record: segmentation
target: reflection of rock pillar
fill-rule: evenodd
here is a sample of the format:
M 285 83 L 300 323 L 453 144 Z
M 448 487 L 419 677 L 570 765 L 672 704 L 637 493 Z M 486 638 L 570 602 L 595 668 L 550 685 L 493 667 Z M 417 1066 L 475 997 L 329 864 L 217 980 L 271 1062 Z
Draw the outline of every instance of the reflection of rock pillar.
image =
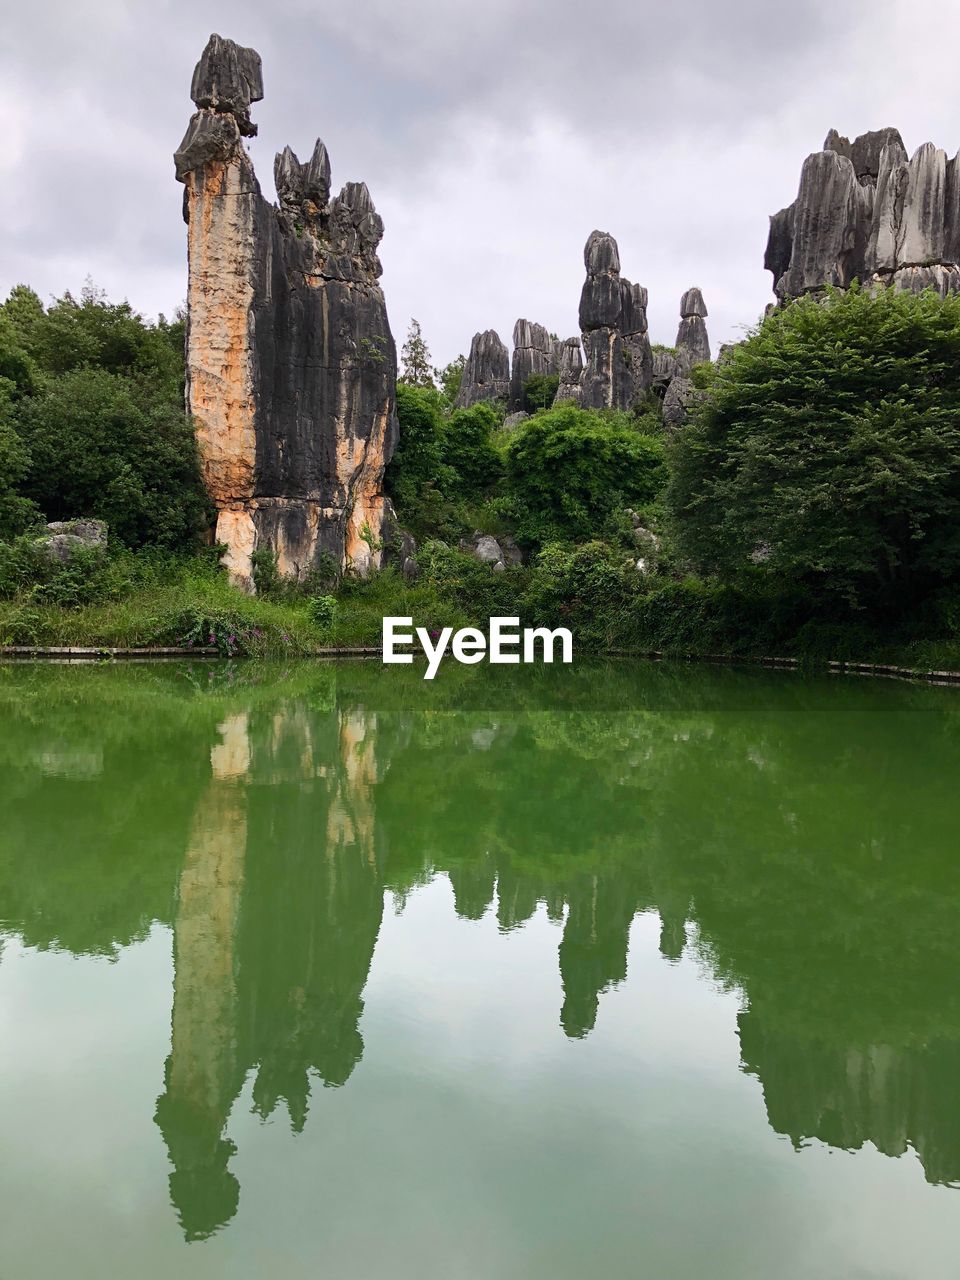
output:
M 244 873 L 247 831 L 246 793 L 239 783 L 250 764 L 246 716 L 234 716 L 219 727 L 223 741 L 210 752 L 213 779 L 200 804 L 180 880 L 174 932 L 175 969 L 171 1052 L 166 1065 L 165 1091 L 158 1102 L 156 1120 L 163 1133 L 174 1168 L 170 1178 L 171 1193 L 187 1238 L 204 1238 L 231 1219 L 236 1210 L 240 1186 L 226 1166 L 235 1148 L 222 1134 L 239 1085 L 236 1056 L 236 933 Z
M 330 807 L 327 826 L 327 859 L 332 859 L 337 851 L 347 845 L 356 845 L 363 851 L 370 865 L 376 865 L 374 786 L 379 779 L 376 755 L 377 719 L 360 708 L 340 713 L 339 737 L 342 772 L 338 774 L 336 792 Z

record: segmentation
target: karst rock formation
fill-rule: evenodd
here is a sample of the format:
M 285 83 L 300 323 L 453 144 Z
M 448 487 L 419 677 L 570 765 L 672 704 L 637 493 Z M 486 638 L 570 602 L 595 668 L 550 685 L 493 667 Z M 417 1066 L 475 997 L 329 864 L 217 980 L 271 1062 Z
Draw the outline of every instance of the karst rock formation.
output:
M 512 360 L 509 405 L 512 410 L 523 410 L 523 388 L 528 379 L 535 375 L 556 375 L 559 371 L 559 355 L 560 343 L 552 337 L 544 326 L 519 318 L 515 324 L 513 334 L 514 347 Z
M 772 216 L 764 266 L 773 274 L 775 294 L 783 301 L 832 286 L 847 289 L 854 279 L 871 287 L 892 285 L 915 292 L 932 287 L 943 296 L 960 289 L 960 156 L 951 159 L 931 143 L 925 143 L 909 158 L 898 130 L 889 127 L 857 137 L 852 143 L 831 129 L 821 150 L 809 156 L 803 165 L 798 195 L 793 204 Z
M 606 408 L 627 409 L 652 385 L 653 360 L 647 329 L 647 290 L 621 277 L 619 252 L 616 240 L 608 233 L 594 230 L 588 239 L 584 251 L 586 278 L 581 294 L 579 317 L 585 355 L 585 366 L 580 385 L 580 405 L 590 409 Z
M 574 336 L 561 343 L 559 351 L 559 384 L 554 403 L 569 401 L 579 402 L 580 386 L 584 365 L 580 337 Z
M 495 330 L 490 329 L 474 335 L 464 368 L 455 407 L 467 408 L 481 401 L 508 400 L 510 392 L 510 352 Z
M 676 340 L 677 351 L 688 356 L 690 365 L 710 361 L 711 353 L 708 335 L 705 321 L 708 313 L 700 288 L 693 287 L 684 293 L 681 300 L 681 318 Z
M 176 177 L 185 184 L 184 214 L 188 227 L 187 401 L 194 418 L 205 484 L 217 509 L 216 540 L 226 546 L 225 563 L 235 581 L 250 588 L 254 551 L 271 550 L 282 575 L 301 578 L 324 557 L 362 573 L 379 565 L 384 527 L 393 514 L 383 492 L 383 474 L 396 442 L 396 353 L 379 278 L 382 269 L 376 252 L 384 230 L 365 184 L 350 182 L 331 200 L 329 157 L 320 140 L 305 164 L 287 146 L 274 161 L 278 206 L 264 198 L 242 140 L 256 133 L 249 108 L 264 96 L 259 54 L 212 34 L 194 72 L 190 93 L 197 108 L 175 157 Z
M 700 289 L 693 287 L 683 294 L 676 351 L 652 350 L 648 329 L 646 288 L 621 277 L 618 243 L 608 232 L 593 231 L 583 251 L 586 274 L 579 306 L 580 335 L 559 342 L 541 325 L 519 319 L 512 334 L 514 345 L 508 389 L 504 390 L 504 369 L 509 356 L 494 330 L 474 334 L 456 405 L 466 406 L 481 400 L 504 400 L 512 413 L 507 423 L 514 425 L 517 411 L 523 409 L 523 386 L 535 374 L 557 375 L 559 383 L 553 403 L 570 402 L 584 408 L 629 410 L 643 403 L 651 390 L 663 402 L 675 380 L 683 380 L 671 402 L 672 426 L 680 423 L 693 386 L 688 377 L 694 365 L 712 359 L 706 325 L 707 309 Z

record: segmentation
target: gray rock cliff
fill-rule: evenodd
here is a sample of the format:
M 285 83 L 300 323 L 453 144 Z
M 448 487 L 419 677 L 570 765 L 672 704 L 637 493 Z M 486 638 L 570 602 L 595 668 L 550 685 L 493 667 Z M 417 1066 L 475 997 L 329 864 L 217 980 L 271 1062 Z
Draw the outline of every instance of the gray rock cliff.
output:
M 583 408 L 630 408 L 653 383 L 653 360 L 647 326 L 647 290 L 621 277 L 619 252 L 616 240 L 608 233 L 594 230 L 588 239 L 584 251 L 586 277 L 581 294 L 579 314 L 585 360 L 580 386 L 579 402 Z
M 515 324 L 513 334 L 513 352 L 510 388 L 510 407 L 515 411 L 523 410 L 523 386 L 532 375 L 556 375 L 559 371 L 559 344 L 542 325 L 519 318 Z
M 510 353 L 495 330 L 488 330 L 474 335 L 464 369 L 456 402 L 457 407 L 466 408 L 481 401 L 509 400 L 511 373 L 510 368 Z
M 580 386 L 584 365 L 580 337 L 574 336 L 561 343 L 559 354 L 559 384 L 554 404 L 566 401 L 580 401 Z

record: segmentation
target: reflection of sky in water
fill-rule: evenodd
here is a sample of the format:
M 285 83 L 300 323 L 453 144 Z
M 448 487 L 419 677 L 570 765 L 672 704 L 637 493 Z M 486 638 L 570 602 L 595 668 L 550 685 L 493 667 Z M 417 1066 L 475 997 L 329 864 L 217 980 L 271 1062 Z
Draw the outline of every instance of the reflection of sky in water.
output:
M 89 750 L 73 749 L 67 746 L 62 746 L 41 751 L 36 759 L 42 773 L 48 776 L 70 778 L 80 780 L 97 778 L 103 770 L 103 758 L 102 751 L 98 749 Z

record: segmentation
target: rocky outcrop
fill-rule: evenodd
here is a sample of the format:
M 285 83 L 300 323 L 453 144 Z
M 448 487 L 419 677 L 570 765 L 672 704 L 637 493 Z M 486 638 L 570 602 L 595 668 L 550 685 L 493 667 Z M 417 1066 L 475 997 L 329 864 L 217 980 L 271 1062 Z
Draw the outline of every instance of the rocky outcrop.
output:
M 500 428 L 501 431 L 510 432 L 529 419 L 531 415 L 525 411 L 517 411 L 506 416 Z
M 659 561 L 662 545 L 660 537 L 643 524 L 641 516 L 634 509 L 626 508 L 625 513 L 631 522 L 631 538 L 638 552 L 634 566 L 638 573 L 647 575 L 655 571 Z
M 652 379 L 651 386 L 654 392 L 662 399 L 674 378 L 679 375 L 686 376 L 689 372 L 691 367 L 687 353 L 659 347 L 652 352 Z
M 627 409 L 652 385 L 653 363 L 647 328 L 647 290 L 621 277 L 619 252 L 616 240 L 607 232 L 593 231 L 588 239 L 584 252 L 586 278 L 581 295 L 579 314 L 586 363 L 581 377 L 579 401 L 582 407 Z
M 689 359 L 690 365 L 710 361 L 711 355 L 709 340 L 705 321 L 708 313 L 701 291 L 695 287 L 684 292 L 681 302 L 681 318 L 676 341 L 677 353 L 685 353 Z
M 107 548 L 108 534 L 107 523 L 91 518 L 47 523 L 45 532 L 40 536 L 40 543 L 43 551 L 50 559 L 66 563 L 73 559 L 77 553 L 85 551 L 103 551 Z
M 513 331 L 513 354 L 510 387 L 510 408 L 516 411 L 523 409 L 523 389 L 526 382 L 533 375 L 557 375 L 559 371 L 559 342 L 552 337 L 544 326 L 518 318 Z
M 960 288 L 960 156 L 952 159 L 929 142 L 920 147 L 909 160 L 899 131 L 889 128 L 862 135 L 851 142 L 831 129 L 821 150 L 808 157 L 803 166 L 797 200 L 771 218 L 764 266 L 772 272 L 776 294 L 782 301 L 831 286 L 845 289 L 856 279 L 873 287 L 894 286 L 916 292 L 932 287 L 943 296 Z
M 676 429 L 683 425 L 687 414 L 687 409 L 697 394 L 691 376 L 694 365 L 710 361 L 711 353 L 706 324 L 707 310 L 701 291 L 695 287 L 684 292 L 681 301 L 681 316 L 675 351 L 657 351 L 654 357 L 653 388 L 662 398 L 662 420 L 667 429 Z
M 652 350 L 649 338 L 647 316 L 648 292 L 645 287 L 621 280 L 621 316 L 620 327 L 622 351 L 622 358 L 627 364 L 629 379 L 626 407 L 631 407 L 640 400 L 652 384 L 653 366 Z
M 384 228 L 364 183 L 347 183 L 337 197 L 330 199 L 330 161 L 322 141 L 305 164 L 287 147 L 275 159 L 278 206 L 264 199 L 242 139 L 256 132 L 249 107 L 264 96 L 259 55 L 214 34 L 195 68 L 191 93 L 197 108 L 175 157 L 177 179 L 184 183 L 189 259 L 187 363 L 187 401 L 195 420 L 204 478 L 218 513 L 215 538 L 226 546 L 224 561 L 236 582 L 251 586 L 253 552 L 269 548 L 283 576 L 304 577 L 324 556 L 362 573 L 379 564 L 381 535 L 389 504 L 382 491 L 383 473 L 395 445 L 396 354 L 379 279 L 381 271 L 377 250 Z
M 566 401 L 578 401 L 580 396 L 580 384 L 584 366 L 582 349 L 579 337 L 574 336 L 561 343 L 559 350 L 559 384 L 554 403 Z
M 473 335 L 470 352 L 464 367 L 460 388 L 456 401 L 456 408 L 466 408 L 482 401 L 508 400 L 510 393 L 511 378 L 510 353 L 494 329 Z
M 461 540 L 460 549 L 472 555 L 481 562 L 498 571 L 502 571 L 508 566 L 517 565 L 522 562 L 522 553 L 514 539 L 502 535 L 498 538 L 475 530 L 470 538 Z
M 686 418 L 687 408 L 695 394 L 694 384 L 690 378 L 679 374 L 671 380 L 664 397 L 662 407 L 662 415 L 664 426 L 671 429 L 675 429 L 683 425 Z

